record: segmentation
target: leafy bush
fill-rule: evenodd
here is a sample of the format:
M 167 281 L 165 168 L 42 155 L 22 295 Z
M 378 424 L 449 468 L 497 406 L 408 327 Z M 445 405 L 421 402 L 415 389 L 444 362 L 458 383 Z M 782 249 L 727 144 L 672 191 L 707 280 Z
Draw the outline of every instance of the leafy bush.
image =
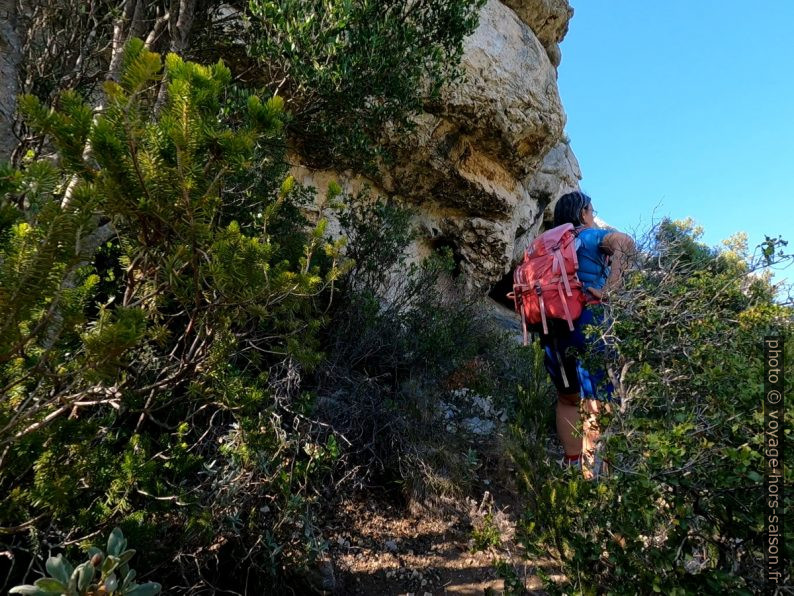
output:
M 35 585 L 16 586 L 9 591 L 10 594 L 23 594 L 33 596 L 47 596 L 51 594 L 64 594 L 68 596 L 93 596 L 97 594 L 106 594 L 110 596 L 154 596 L 160 593 L 162 587 L 154 582 L 139 584 L 135 581 L 136 572 L 129 567 L 129 562 L 135 554 L 135 550 L 126 548 L 127 542 L 119 528 L 114 528 L 109 537 L 107 547 L 107 555 L 95 547 L 88 548 L 88 561 L 75 567 L 62 555 L 48 557 L 46 568 L 50 576 L 36 580 Z
M 400 485 L 405 495 L 420 500 L 462 492 L 473 482 L 477 457 L 463 436 L 446 431 L 444 404 L 455 400 L 451 390 L 469 387 L 491 396 L 499 405 L 511 408 L 515 384 L 527 374 L 518 350 L 512 349 L 512 341 L 493 326 L 477 296 L 468 292 L 450 276 L 454 266 L 449 253 L 435 253 L 418 262 L 409 260 L 407 248 L 414 236 L 410 211 L 391 203 L 360 196 L 346 202 L 340 218 L 344 233 L 350 240 L 345 254 L 353 260 L 350 271 L 339 281 L 339 296 L 335 297 L 324 348 L 329 357 L 317 372 L 318 413 L 346 440 L 351 463 L 359 466 L 367 480 Z
M 525 583 L 512 563 L 503 559 L 497 559 L 494 563 L 494 568 L 496 573 L 503 581 L 505 596 L 523 596 L 528 594 Z
M 750 593 L 764 590 L 763 414 L 758 381 L 762 378 L 763 336 L 777 334 L 792 341 L 792 307 L 774 302 L 775 292 L 767 277 L 754 273 L 758 267 L 787 256 L 774 253 L 781 243 L 771 240 L 773 252 L 752 259 L 740 237 L 721 250 L 710 249 L 696 241 L 698 232 L 690 223 L 663 222 L 655 232 L 652 243 L 641 256 L 640 267 L 628 275 L 623 291 L 606 306 L 608 323 L 600 332 L 612 346 L 608 357 L 622 399 L 620 406 L 602 418 L 603 454 L 611 464 L 612 474 L 598 482 L 587 482 L 571 471 L 562 472 L 547 462 L 523 467 L 531 502 L 524 525 L 525 543 L 533 553 L 550 551 L 560 559 L 569 580 L 563 585 L 549 584 L 555 591 L 593 593 L 598 589 L 619 593 L 659 592 L 664 593 Z M 536 448 L 544 439 L 541 433 L 524 437 L 526 449 Z M 792 407 L 787 405 L 785 428 L 791 427 Z M 790 352 L 785 364 L 787 375 L 792 373 Z
M 323 319 L 319 296 L 336 278 L 339 246 L 323 243 L 324 222 L 306 232 L 291 203 L 298 194 L 291 180 L 264 180 L 258 169 L 283 177 L 283 111 L 278 97 L 265 101 L 230 90 L 231 72 L 221 63 L 205 66 L 167 56 L 167 97 L 158 112 L 157 83 L 162 76 L 162 59 L 136 39 L 125 50 L 120 83 L 106 83 L 106 107 L 96 116 L 77 94 L 66 91 L 52 111 L 29 95 L 20 102 L 31 124 L 50 140 L 58 158 L 30 156 L 20 170 L 3 169 L 0 208 L 0 490 L 6 497 L 0 507 L 0 523 L 12 530 L 12 552 L 35 554 L 40 537 L 54 544 L 118 522 L 133 539 L 152 545 L 143 556 L 148 564 L 164 553 L 183 565 L 183 577 L 197 579 L 194 569 L 224 575 L 226 557 L 262 571 L 258 580 L 268 585 L 288 567 L 297 567 L 323 546 L 310 532 L 314 484 L 327 472 L 335 457 L 334 441 L 303 416 L 302 397 L 293 390 L 295 377 L 321 359 L 316 336 Z M 217 560 L 217 570 L 195 561 Z
M 382 151 L 381 137 L 387 125 L 401 131 L 410 126 L 411 116 L 422 110 L 424 102 L 436 99 L 443 84 L 460 77 L 459 63 L 463 48 L 463 40 L 475 30 L 484 0 L 355 0 L 348 2 L 331 2 L 327 0 L 253 0 L 250 4 L 249 52 L 257 59 L 266 84 L 278 88 L 278 93 L 288 98 L 293 116 L 291 130 L 299 142 L 301 155 L 318 167 L 357 168 L 371 163 Z

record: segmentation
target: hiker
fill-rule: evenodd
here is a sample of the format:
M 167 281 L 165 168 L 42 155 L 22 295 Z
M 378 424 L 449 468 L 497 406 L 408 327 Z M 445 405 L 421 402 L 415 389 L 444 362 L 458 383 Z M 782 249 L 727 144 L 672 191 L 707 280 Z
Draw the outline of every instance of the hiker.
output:
M 593 345 L 596 350 L 604 351 L 603 343 L 585 335 L 583 329 L 588 325 L 598 324 L 603 318 L 603 310 L 597 305 L 607 300 L 610 292 L 618 286 L 629 256 L 634 251 L 634 243 L 631 237 L 623 233 L 596 227 L 592 199 L 580 191 L 566 193 L 556 203 L 554 215 L 554 227 L 569 223 L 576 229 L 576 254 L 578 261 L 578 275 L 587 302 L 580 316 L 573 323 L 573 332 L 561 320 L 554 321 L 549 334 L 541 334 L 541 344 L 545 350 L 544 364 L 557 389 L 556 422 L 557 431 L 565 453 L 565 464 L 579 466 L 587 479 L 601 473 L 601 461 L 596 456 L 595 448 L 599 437 L 597 422 L 599 403 L 611 401 L 613 388 L 604 369 L 587 371 L 577 357 L 584 353 L 588 345 Z M 576 428 L 580 417 L 580 400 L 583 400 L 583 435 L 579 437 Z

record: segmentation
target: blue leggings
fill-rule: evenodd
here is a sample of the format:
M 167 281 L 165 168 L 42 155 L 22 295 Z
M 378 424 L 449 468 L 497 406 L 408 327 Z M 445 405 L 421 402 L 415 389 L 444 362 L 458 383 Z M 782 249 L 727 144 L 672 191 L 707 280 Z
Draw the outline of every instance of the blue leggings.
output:
M 586 326 L 599 324 L 603 319 L 603 309 L 596 307 L 586 307 L 579 318 L 574 323 L 574 330 L 570 331 L 565 321 L 554 320 L 549 335 L 541 335 L 541 344 L 545 351 L 544 361 L 545 367 L 558 391 L 567 394 L 577 394 L 584 399 L 597 399 L 603 401 L 617 401 L 613 396 L 614 388 L 604 368 L 588 370 L 582 366 L 580 357 L 590 346 L 599 354 L 606 356 L 606 347 L 600 339 L 586 335 L 583 330 Z M 559 362 L 562 358 L 562 368 Z

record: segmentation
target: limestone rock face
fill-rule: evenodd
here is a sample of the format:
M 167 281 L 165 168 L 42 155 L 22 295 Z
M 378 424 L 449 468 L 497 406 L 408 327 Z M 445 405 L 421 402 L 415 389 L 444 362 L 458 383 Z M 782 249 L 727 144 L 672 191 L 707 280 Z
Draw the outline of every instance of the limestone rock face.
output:
M 437 246 L 450 246 L 469 285 L 483 289 L 503 277 L 542 225 L 545 211 L 562 192 L 578 188 L 579 166 L 568 144 L 562 140 L 566 117 L 557 91 L 555 62 L 549 58 L 549 47 L 563 38 L 572 11 L 565 0 L 488 0 L 482 10 L 478 29 L 466 40 L 463 60 L 464 80 L 443 91 L 441 101 L 416 118 L 416 129 L 409 135 L 387 135 L 387 141 L 397 158 L 392 165 L 383 167 L 370 183 L 373 193 L 394 197 L 414 206 L 418 210 L 417 223 L 423 236 L 413 248 L 414 256 L 421 257 Z M 297 179 L 325 191 L 318 183 L 328 177 L 301 167 L 292 171 Z M 337 175 L 342 186 L 359 187 L 363 180 Z
M 466 40 L 463 61 L 465 81 L 449 89 L 444 98 L 443 117 L 467 132 L 473 147 L 495 159 L 513 175 L 521 177 L 529 173 L 562 134 L 565 118 L 556 86 L 556 73 L 531 29 L 519 20 L 514 12 L 496 0 L 490 0 L 482 10 L 478 29 Z
M 573 190 L 578 190 L 581 173 L 578 162 L 569 145 L 564 142 L 560 142 L 546 155 L 538 171 L 524 180 L 525 187 L 531 199 L 530 203 L 536 210 L 532 218 L 519 218 L 519 227 L 516 234 L 513 250 L 513 262 L 519 260 L 522 256 L 525 249 L 536 236 L 543 222 L 549 222 L 553 220 L 553 208 L 558 198 L 564 194 Z M 530 226 L 524 225 L 526 221 Z
M 463 81 L 445 90 L 440 105 L 418 119 L 418 128 L 413 136 L 391 140 L 401 159 L 384 186 L 388 188 L 398 181 L 403 187 L 406 175 L 411 182 L 413 194 L 437 193 L 439 184 L 445 189 L 450 189 L 450 180 L 454 178 L 455 196 L 466 195 L 463 207 L 479 209 L 485 213 L 496 209 L 503 212 L 511 201 L 503 195 L 513 195 L 516 182 L 533 172 L 562 135 L 565 118 L 556 86 L 556 71 L 549 61 L 542 46 L 529 27 L 517 18 L 515 13 L 497 0 L 490 0 L 481 11 L 479 28 L 465 42 L 462 63 L 465 74 Z
M 531 28 L 540 42 L 546 50 L 551 62 L 555 67 L 559 66 L 561 57 L 558 44 L 562 41 L 568 29 L 568 24 L 573 14 L 573 10 L 567 0 L 504 0 L 505 4 L 515 11 L 519 18 Z

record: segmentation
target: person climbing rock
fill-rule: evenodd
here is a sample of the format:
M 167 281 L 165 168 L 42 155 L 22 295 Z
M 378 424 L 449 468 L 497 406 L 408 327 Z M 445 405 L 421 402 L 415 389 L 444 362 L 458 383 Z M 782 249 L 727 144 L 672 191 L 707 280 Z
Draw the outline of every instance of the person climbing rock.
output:
M 612 401 L 613 388 L 607 377 L 605 367 L 586 369 L 580 358 L 591 346 L 596 353 L 604 353 L 605 347 L 602 342 L 584 332 L 587 325 L 596 325 L 603 320 L 603 307 L 600 306 L 619 285 L 630 256 L 634 251 L 634 240 L 625 233 L 597 227 L 592 199 L 581 191 L 564 194 L 555 205 L 554 227 L 569 223 L 576 229 L 576 252 L 579 266 L 578 275 L 587 301 L 581 315 L 574 323 L 572 331 L 563 321 L 555 320 L 549 334 L 541 334 L 541 344 L 544 349 L 544 364 L 557 390 L 556 419 L 557 432 L 564 450 L 564 463 L 579 466 L 585 478 L 592 478 L 601 472 L 602 463 L 596 455 L 596 445 L 600 435 L 597 420 L 601 403 Z M 581 418 L 582 433 L 576 429 Z

